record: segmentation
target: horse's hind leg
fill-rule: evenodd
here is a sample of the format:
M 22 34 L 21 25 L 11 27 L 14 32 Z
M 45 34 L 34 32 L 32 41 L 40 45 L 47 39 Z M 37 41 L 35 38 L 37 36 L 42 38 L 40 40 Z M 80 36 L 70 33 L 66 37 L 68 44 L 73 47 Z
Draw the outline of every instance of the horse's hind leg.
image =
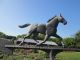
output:
M 36 33 L 38 32 L 34 33 L 32 38 L 38 43 L 40 42 L 36 40 L 39 38 L 38 37 L 38 33 Z
M 19 45 L 22 45 L 24 42 L 24 40 L 32 35 L 32 33 L 29 33 L 28 36 L 24 36 L 24 38 Z
M 26 36 L 24 36 L 24 40 L 27 38 L 31 38 L 29 37 L 33 34 L 31 33 L 30 33 Z

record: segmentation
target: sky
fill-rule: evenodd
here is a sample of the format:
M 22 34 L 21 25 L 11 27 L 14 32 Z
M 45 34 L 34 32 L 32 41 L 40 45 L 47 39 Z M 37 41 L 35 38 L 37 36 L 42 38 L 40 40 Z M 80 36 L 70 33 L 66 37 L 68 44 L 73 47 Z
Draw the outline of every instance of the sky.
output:
M 28 32 L 28 28 L 21 29 L 17 26 L 22 25 L 26 23 L 34 24 L 36 23 L 40 24 L 42 23 L 46 24 L 48 20 L 49 19 L 53 17 L 54 15 L 58 15 L 58 17 L 60 13 L 61 13 L 63 17 L 67 20 L 68 24 L 67 25 L 59 24 L 58 29 L 58 30 L 57 34 L 61 36 L 62 37 L 68 37 L 73 36 L 76 32 L 80 30 L 80 0 L 0 0 L 0 32 L 4 32 L 5 34 L 15 36 L 20 34 L 24 34 Z

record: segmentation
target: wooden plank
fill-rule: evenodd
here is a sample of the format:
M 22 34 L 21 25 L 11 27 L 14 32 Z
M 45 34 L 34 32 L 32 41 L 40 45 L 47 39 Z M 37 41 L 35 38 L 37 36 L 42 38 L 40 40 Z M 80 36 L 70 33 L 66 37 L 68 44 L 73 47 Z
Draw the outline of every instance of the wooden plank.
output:
M 49 49 L 54 47 L 45 46 L 41 46 L 31 45 L 21 45 L 23 46 L 15 45 L 5 45 L 6 48 L 20 48 L 27 49 L 27 48 L 31 49 L 29 48 L 34 49 Z
M 52 47 L 48 46 L 42 46 L 30 45 L 24 45 L 26 46 L 22 45 L 24 46 L 14 45 L 5 45 L 6 48 L 10 48 L 17 49 L 15 48 L 20 49 L 46 49 L 53 50 L 57 50 L 70 51 L 80 51 L 80 49 L 76 48 L 65 48 L 57 46 L 50 46 Z

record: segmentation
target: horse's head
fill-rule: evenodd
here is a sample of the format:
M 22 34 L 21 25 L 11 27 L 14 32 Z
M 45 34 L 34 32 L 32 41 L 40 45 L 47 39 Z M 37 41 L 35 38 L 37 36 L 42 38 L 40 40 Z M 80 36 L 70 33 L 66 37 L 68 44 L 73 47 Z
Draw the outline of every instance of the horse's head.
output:
M 65 26 L 67 23 L 67 22 L 64 17 L 60 14 L 60 17 L 59 15 L 58 21 L 64 24 Z

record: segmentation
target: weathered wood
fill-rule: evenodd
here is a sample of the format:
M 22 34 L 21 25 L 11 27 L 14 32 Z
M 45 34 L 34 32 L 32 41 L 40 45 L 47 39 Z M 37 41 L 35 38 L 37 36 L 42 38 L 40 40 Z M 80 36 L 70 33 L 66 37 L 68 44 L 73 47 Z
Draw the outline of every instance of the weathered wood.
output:
M 76 48 L 65 48 L 58 46 L 42 46 L 30 45 L 20 45 L 22 46 L 16 45 L 5 45 L 6 48 L 10 48 L 17 49 L 46 49 L 53 50 L 57 50 L 70 51 L 80 51 L 80 49 Z
M 20 45 L 22 46 L 16 45 L 5 45 L 6 48 L 10 48 L 17 49 L 15 48 L 20 49 L 55 49 L 56 47 L 56 50 L 58 46 L 43 46 L 31 45 Z

